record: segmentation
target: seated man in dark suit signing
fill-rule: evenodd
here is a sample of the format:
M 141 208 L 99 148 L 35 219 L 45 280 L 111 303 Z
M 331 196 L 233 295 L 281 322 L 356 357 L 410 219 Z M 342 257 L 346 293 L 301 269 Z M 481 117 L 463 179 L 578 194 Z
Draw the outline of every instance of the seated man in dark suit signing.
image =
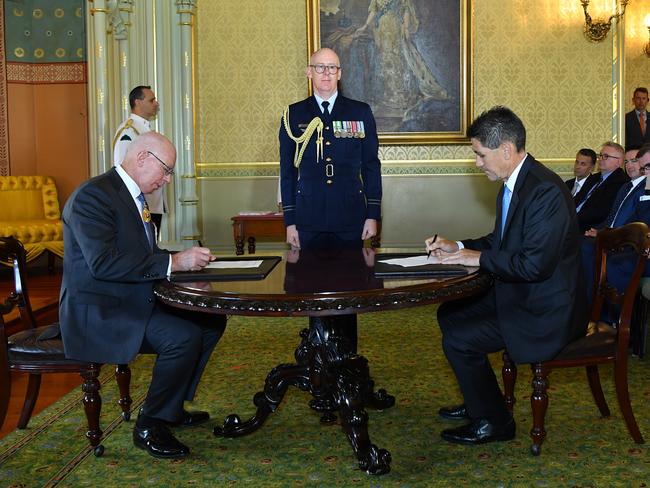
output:
M 565 182 L 572 196 L 575 197 L 580 191 L 586 183 L 594 168 L 597 156 L 594 150 L 587 148 L 580 149 L 576 155 L 574 167 L 574 178 L 570 179 Z
M 621 167 L 624 161 L 625 152 L 622 146 L 613 142 L 606 142 L 598 155 L 600 172 L 591 175 L 587 180 L 579 193 L 574 198 L 580 229 L 582 233 L 605 220 L 609 213 L 619 190 L 629 179 Z
M 525 149 L 526 132 L 522 121 L 508 108 L 496 107 L 478 117 L 468 131 L 478 168 L 486 173 L 490 180 L 504 182 L 497 200 L 495 229 L 484 237 L 456 242 L 438 236 L 426 240 L 426 248 L 432 251 L 436 262 L 480 267 L 494 277 L 494 286 L 481 296 L 445 303 L 438 309 L 438 318 L 443 336 L 443 349 L 456 375 L 464 401 L 463 405 L 439 409 L 443 418 L 471 420 L 467 425 L 442 431 L 442 437 L 449 442 L 471 444 L 509 440 L 515 437 L 515 423 L 508 409 L 487 355 L 505 348 L 516 363 L 528 363 L 551 359 L 567 344 L 585 332 L 587 322 L 584 292 L 581 288 L 578 223 L 570 193 L 559 176 L 534 159 Z
M 168 425 L 195 425 L 209 419 L 207 412 L 187 412 L 183 407 L 185 400 L 192 400 L 205 366 L 225 327 L 225 316 L 215 319 L 207 315 L 178 313 L 156 302 L 153 290 L 154 282 L 170 275 L 174 271 L 201 270 L 213 257 L 208 248 L 194 247 L 174 254 L 158 248 L 154 239 L 154 232 L 144 195 L 170 182 L 176 159 L 176 150 L 170 141 L 158 133 L 148 132 L 137 137 L 129 146 L 122 164 L 84 183 L 73 192 L 63 211 L 65 260 L 60 300 L 61 330 L 66 356 L 77 360 L 100 363 L 123 364 L 132 361 L 139 352 L 155 353 L 157 357 L 146 399 L 134 427 L 133 440 L 137 447 L 147 450 L 152 456 L 164 458 L 180 458 L 189 454 L 189 449 L 174 437 Z

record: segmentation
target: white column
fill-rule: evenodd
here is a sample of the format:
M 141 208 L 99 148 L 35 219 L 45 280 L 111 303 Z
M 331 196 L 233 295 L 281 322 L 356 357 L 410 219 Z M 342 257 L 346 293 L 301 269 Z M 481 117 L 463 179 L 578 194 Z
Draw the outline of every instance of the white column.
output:
M 625 62 L 624 64 L 625 56 L 624 52 L 625 42 L 625 21 L 623 16 L 614 21 L 615 28 L 611 29 L 612 37 L 612 136 L 612 140 L 624 146 L 625 144 L 625 92 Z
M 196 178 L 194 160 L 194 149 L 193 70 L 193 35 L 196 4 L 196 0 L 176 0 L 176 7 L 180 20 L 179 24 L 180 34 L 180 54 L 178 58 L 180 66 L 180 90 L 178 94 L 181 103 L 180 112 L 181 116 L 180 127 L 181 144 L 178 148 L 177 175 L 178 200 L 180 208 L 176 215 L 176 227 L 180 232 L 180 238 L 185 248 L 194 244 L 201 236 L 198 227 L 198 198 L 196 188 Z
M 109 11 L 104 0 L 88 0 L 87 9 L 88 47 L 87 45 L 89 78 L 88 87 L 89 121 L 90 167 L 90 174 L 94 175 L 102 173 L 111 166 L 111 138 L 108 125 L 108 113 L 106 103 L 108 85 L 107 72 L 107 16 Z
M 113 17 L 113 26 L 114 38 L 118 45 L 118 54 L 120 89 L 120 101 L 119 114 L 121 115 L 120 120 L 125 120 L 130 114 L 130 107 L 128 97 L 129 93 L 132 88 L 129 73 L 129 29 L 131 25 L 130 18 L 133 8 L 133 0 L 120 0 L 117 6 L 116 16 Z

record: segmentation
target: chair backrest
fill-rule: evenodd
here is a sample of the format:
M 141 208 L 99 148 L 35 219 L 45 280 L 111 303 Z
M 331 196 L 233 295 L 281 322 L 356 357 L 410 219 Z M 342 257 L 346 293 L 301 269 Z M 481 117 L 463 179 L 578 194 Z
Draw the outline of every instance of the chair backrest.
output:
M 12 291 L 5 305 L 0 311 L 2 315 L 10 312 L 14 304 L 19 307 L 21 318 L 25 327 L 30 328 L 35 328 L 36 324 L 29 299 L 26 277 L 26 252 L 21 242 L 13 237 L 0 237 L 0 261 L 12 263 L 14 282 L 14 291 Z
M 50 176 L 0 176 L 0 207 L 2 211 L 0 221 L 23 221 L 37 219 L 60 220 L 60 211 L 55 181 Z
M 604 307 L 613 305 L 621 308 L 617 325 L 618 341 L 618 352 L 626 354 L 629 342 L 630 324 L 632 313 L 637 291 L 650 251 L 650 230 L 645 223 L 634 222 L 621 227 L 602 230 L 598 232 L 596 239 L 596 271 L 591 314 L 590 320 L 594 323 L 599 322 Z M 617 288 L 608 280 L 608 260 L 615 255 L 630 265 L 625 268 L 630 271 L 625 286 Z

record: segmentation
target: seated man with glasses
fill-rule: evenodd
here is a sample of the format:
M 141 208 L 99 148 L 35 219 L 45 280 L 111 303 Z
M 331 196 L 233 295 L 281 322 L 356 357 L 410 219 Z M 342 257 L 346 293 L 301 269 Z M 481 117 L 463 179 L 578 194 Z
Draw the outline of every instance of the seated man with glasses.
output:
M 362 248 L 364 240 L 369 239 L 377 234 L 377 223 L 380 218 L 382 190 L 380 161 L 378 157 L 378 139 L 375 121 L 369 104 L 343 97 L 337 90 L 342 71 L 338 55 L 331 49 L 321 48 L 312 55 L 306 73 L 313 87 L 313 95 L 286 108 L 283 115 L 279 132 L 280 154 L 281 198 L 286 229 L 286 241 L 294 248 L 310 249 L 319 248 Z M 343 332 L 349 340 L 351 348 L 356 351 L 356 316 L 351 315 Z
M 81 361 L 115 364 L 128 364 L 141 352 L 157 354 L 147 395 L 133 430 L 133 444 L 157 458 L 181 458 L 189 455 L 189 448 L 176 439 L 169 426 L 194 426 L 209 420 L 208 412 L 189 412 L 184 409 L 184 401 L 192 401 L 205 366 L 225 327 L 227 317 L 172 309 L 157 302 L 153 290 L 155 281 L 167 278 L 172 271 L 194 271 L 202 269 L 214 258 L 206 247 L 193 247 L 173 254 L 158 247 L 154 238 L 150 213 L 144 196 L 163 187 L 170 182 L 176 160 L 176 151 L 170 140 L 155 132 L 147 132 L 134 138 L 127 148 L 122 163 L 80 185 L 69 198 L 62 213 L 65 257 L 60 299 L 60 326 L 66 357 Z
M 606 219 L 610 212 L 619 189 L 630 180 L 621 167 L 624 163 L 625 157 L 625 152 L 622 146 L 614 142 L 606 142 L 597 157 L 600 171 L 589 176 L 582 189 L 574 198 L 580 229 L 582 233 L 598 225 Z

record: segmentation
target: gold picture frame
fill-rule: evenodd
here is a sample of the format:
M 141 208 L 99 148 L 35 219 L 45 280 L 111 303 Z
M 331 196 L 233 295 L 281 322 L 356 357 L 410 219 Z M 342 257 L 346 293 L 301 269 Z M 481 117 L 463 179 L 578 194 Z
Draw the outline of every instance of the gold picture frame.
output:
M 321 47 L 330 47 L 339 54 L 343 71 L 339 89 L 343 95 L 369 103 L 376 118 L 380 144 L 389 145 L 454 144 L 469 144 L 466 134 L 473 114 L 472 82 L 472 0 L 459 0 L 453 3 L 446 0 L 306 0 L 308 49 L 309 55 Z

